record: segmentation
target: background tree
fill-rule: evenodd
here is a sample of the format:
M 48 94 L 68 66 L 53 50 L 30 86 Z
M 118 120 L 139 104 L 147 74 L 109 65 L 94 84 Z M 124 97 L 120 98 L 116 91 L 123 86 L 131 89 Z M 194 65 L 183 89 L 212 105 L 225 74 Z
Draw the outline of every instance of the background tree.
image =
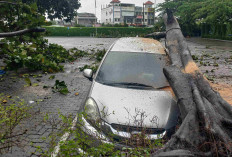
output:
M 8 0 L 6 1 L 0 1 L 0 32 L 0 36 L 8 34 L 11 34 L 11 37 L 7 36 L 6 35 L 4 39 L 0 40 L 0 54 L 3 59 L 7 65 L 7 69 L 12 69 L 16 70 L 20 68 L 26 67 L 30 70 L 41 70 L 49 72 L 55 72 L 63 69 L 58 63 L 63 62 L 69 59 L 73 59 L 69 54 L 69 52 L 62 47 L 55 44 L 48 44 L 47 40 L 43 38 L 43 34 L 34 32 L 36 27 L 37 28 L 47 24 L 44 16 L 39 11 L 37 6 L 37 2 L 42 2 L 38 1 L 35 2 L 31 1 L 26 3 L 21 0 L 16 1 Z M 60 16 L 64 18 L 63 12 L 59 12 Z M 11 33 L 7 32 L 14 32 L 17 34 Z M 12 34 L 17 35 L 12 37 Z M 67 17 L 68 19 L 71 15 Z
M 177 18 L 182 29 L 184 35 L 195 35 L 199 34 L 201 25 L 206 24 L 210 25 L 210 29 L 206 30 L 207 33 L 225 35 L 227 30 L 228 30 L 232 29 L 232 28 L 226 28 L 226 25 L 230 25 L 232 21 L 231 22 L 232 16 L 232 1 L 230 0 L 190 0 L 192 1 L 186 0 L 166 0 L 165 2 L 159 5 L 159 10 L 164 13 L 166 9 L 168 9 L 172 10 L 174 14 Z M 221 28 L 223 27 L 222 24 L 225 28 Z
M 32 4 L 32 3 L 36 3 L 38 7 L 38 12 L 43 15 L 47 15 L 47 17 L 51 20 L 53 20 L 57 18 L 59 19 L 63 19 L 68 22 L 72 20 L 77 14 L 77 11 L 81 5 L 79 2 L 79 0 L 22 0 L 23 3 Z

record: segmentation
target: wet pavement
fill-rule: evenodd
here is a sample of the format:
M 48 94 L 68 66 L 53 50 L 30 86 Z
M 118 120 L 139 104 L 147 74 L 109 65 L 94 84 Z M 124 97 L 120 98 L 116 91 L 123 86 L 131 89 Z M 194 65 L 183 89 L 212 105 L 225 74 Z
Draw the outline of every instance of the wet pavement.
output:
M 232 49 L 232 41 L 218 40 L 214 39 L 198 38 L 187 38 L 187 42 L 188 40 L 191 46 L 191 43 L 196 44 L 196 46 L 202 45 L 204 49 L 204 45 L 207 48 L 219 49 L 223 50 L 227 50 L 231 51 Z
M 25 87 L 25 81 L 23 77 L 18 77 L 20 76 L 19 72 L 16 76 L 15 72 L 11 72 L 4 76 L 4 80 L 0 84 L 0 93 L 4 93 L 13 97 L 19 97 L 20 99 L 24 99 L 25 103 L 29 104 L 34 107 L 31 111 L 32 117 L 26 121 L 24 121 L 21 125 L 27 132 L 21 137 L 22 141 L 18 147 L 13 147 L 11 151 L 7 154 L 1 155 L 5 157 L 28 156 L 36 156 L 40 154 L 40 153 L 36 151 L 38 145 L 45 151 L 50 145 L 48 140 L 44 140 L 43 137 L 47 137 L 59 131 L 59 114 L 75 116 L 78 112 L 82 103 L 83 103 L 86 97 L 91 84 L 91 82 L 83 76 L 79 69 L 81 67 L 87 63 L 93 63 L 87 58 L 83 58 L 82 60 L 78 60 L 72 63 L 67 63 L 64 67 L 64 72 L 53 74 L 42 74 L 42 77 L 37 77 L 35 78 L 32 76 L 29 77 L 32 83 L 38 83 L 38 86 L 34 87 L 33 86 Z M 52 90 L 56 80 L 65 81 L 69 91 L 68 95 L 63 95 L 57 92 L 55 94 Z M 49 122 L 44 122 L 44 116 L 48 113 L 50 118 Z M 49 79 L 51 75 L 55 75 L 55 79 Z M 20 72 L 21 74 L 25 74 L 25 72 Z M 35 73 L 33 74 L 37 75 L 40 73 Z M 48 88 L 44 88 L 45 85 Z
M 43 74 L 41 78 L 36 78 L 30 77 L 32 83 L 37 83 L 40 85 L 36 87 L 24 87 L 25 83 L 24 78 L 16 78 L 14 71 L 5 76 L 5 81 L 0 82 L 1 90 L 0 88 L 0 93 L 4 93 L 8 95 L 15 96 L 25 99 L 25 102 L 32 103 L 35 110 L 40 112 L 31 118 L 30 121 L 25 122 L 25 127 L 27 127 L 28 131 L 26 135 L 24 135 L 24 141 L 22 147 L 14 147 L 11 153 L 4 155 L 5 156 L 29 156 L 37 149 L 32 145 L 40 146 L 45 149 L 50 145 L 48 143 L 40 138 L 49 136 L 54 130 L 50 125 L 43 123 L 43 115 L 48 112 L 54 119 L 58 119 L 58 110 L 63 114 L 71 114 L 75 116 L 86 97 L 91 84 L 91 82 L 83 76 L 79 69 L 86 64 L 90 64 L 93 62 L 87 58 L 83 58 L 72 63 L 65 64 L 65 72 L 62 72 L 55 74 L 55 79 L 48 79 L 52 74 Z M 219 41 L 195 38 L 186 39 L 193 54 L 197 59 L 195 60 L 204 74 L 211 79 L 214 88 L 223 93 L 225 97 L 232 100 L 232 95 L 227 95 L 230 93 L 232 85 L 232 42 Z M 108 49 L 113 42 L 118 39 L 114 38 L 79 38 L 73 37 L 69 38 L 67 37 L 63 38 L 59 37 L 51 37 L 47 38 L 50 43 L 56 43 L 61 45 L 68 49 L 75 47 L 82 50 L 103 49 Z M 51 88 L 45 89 L 44 86 L 48 86 L 50 87 L 54 86 L 55 80 L 65 81 L 70 92 L 67 96 L 57 93 L 53 93 Z M 78 91 L 79 95 L 75 95 Z
M 95 49 L 95 50 L 99 49 L 100 50 L 104 49 L 108 49 L 111 45 L 113 42 L 117 40 L 117 38 L 99 38 L 81 37 L 47 37 L 48 41 L 51 43 L 55 43 L 61 45 L 67 49 L 71 49 L 71 48 L 75 47 L 81 50 L 91 50 Z

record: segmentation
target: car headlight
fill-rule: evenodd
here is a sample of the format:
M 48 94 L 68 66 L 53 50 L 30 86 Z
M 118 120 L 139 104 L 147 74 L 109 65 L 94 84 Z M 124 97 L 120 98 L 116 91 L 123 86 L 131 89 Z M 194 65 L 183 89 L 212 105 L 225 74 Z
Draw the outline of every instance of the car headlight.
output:
M 100 115 L 98 107 L 96 103 L 92 98 L 88 98 L 85 104 L 85 112 L 87 116 L 88 121 L 89 120 L 94 121 L 96 122 L 100 120 Z

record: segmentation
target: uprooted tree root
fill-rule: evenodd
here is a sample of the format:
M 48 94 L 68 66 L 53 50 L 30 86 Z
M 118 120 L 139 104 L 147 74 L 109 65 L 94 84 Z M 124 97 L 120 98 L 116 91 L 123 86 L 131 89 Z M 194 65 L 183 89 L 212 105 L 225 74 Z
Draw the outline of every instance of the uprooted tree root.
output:
M 166 28 L 166 45 L 172 65 L 164 68 L 164 73 L 172 88 L 178 100 L 178 104 L 180 109 L 182 122 L 181 126 L 163 148 L 154 154 L 154 156 L 228 156 L 232 155 L 232 108 L 230 104 L 224 100 L 222 98 L 219 93 L 218 93 L 212 89 L 209 83 L 204 77 L 191 57 L 191 53 L 181 31 L 178 23 L 170 11 L 167 11 L 167 15 L 164 17 Z

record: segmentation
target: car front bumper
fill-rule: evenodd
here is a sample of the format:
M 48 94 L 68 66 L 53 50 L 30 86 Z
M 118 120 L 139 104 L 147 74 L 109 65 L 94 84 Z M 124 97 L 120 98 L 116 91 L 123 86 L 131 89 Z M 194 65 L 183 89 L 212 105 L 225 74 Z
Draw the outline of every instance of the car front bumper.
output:
M 81 129 L 88 135 L 94 137 L 94 138 L 99 140 L 103 143 L 106 143 L 114 145 L 117 149 L 121 149 L 126 147 L 127 148 L 132 147 L 125 144 L 119 143 L 113 140 L 111 137 L 111 139 L 106 135 L 110 135 L 112 137 L 113 134 L 113 137 L 117 137 L 123 139 L 129 139 L 134 135 L 128 132 L 125 132 L 116 130 L 109 124 L 105 122 L 102 122 L 101 126 L 103 131 L 100 131 L 98 130 L 94 127 L 82 116 L 83 125 L 82 125 Z M 154 141 L 153 140 L 161 139 L 165 136 L 166 132 L 165 130 L 162 134 L 146 134 L 146 139 Z M 135 134 L 139 134 L 141 132 L 135 132 Z

